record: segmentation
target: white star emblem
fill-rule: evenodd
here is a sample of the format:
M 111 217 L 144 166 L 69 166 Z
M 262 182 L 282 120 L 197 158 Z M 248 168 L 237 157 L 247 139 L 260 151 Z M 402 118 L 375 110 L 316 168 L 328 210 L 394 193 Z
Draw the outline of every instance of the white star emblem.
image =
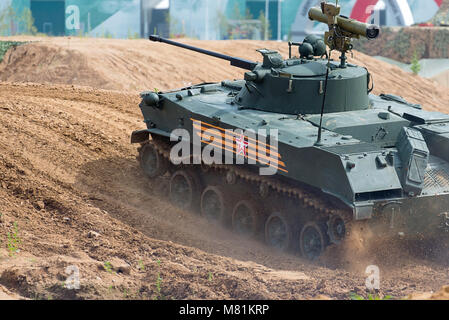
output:
M 245 141 L 245 138 L 243 134 L 241 134 L 240 137 L 239 137 L 235 139 L 237 146 L 237 154 L 240 155 L 246 156 L 247 155 L 247 151 L 248 143 L 249 142 Z

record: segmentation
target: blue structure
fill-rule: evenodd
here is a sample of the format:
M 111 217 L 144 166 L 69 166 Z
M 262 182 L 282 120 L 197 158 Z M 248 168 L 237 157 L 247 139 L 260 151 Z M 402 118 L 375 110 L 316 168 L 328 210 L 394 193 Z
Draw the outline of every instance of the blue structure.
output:
M 301 40 L 305 34 L 322 32 L 326 27 L 308 20 L 307 13 L 309 8 L 318 5 L 321 0 L 0 0 L 0 12 L 11 5 L 15 13 L 15 17 L 6 17 L 4 21 L 0 21 L 1 31 L 7 35 L 25 32 L 23 18 L 30 10 L 38 32 L 54 35 L 86 35 L 97 37 L 129 38 L 138 36 L 145 37 L 154 32 L 164 36 L 184 36 L 206 40 L 233 38 L 263 39 L 267 34 L 261 16 L 268 17 L 269 33 L 269 40 Z M 374 22 L 386 25 L 409 25 L 430 20 L 438 10 L 442 0 L 338 0 L 342 10 L 342 14 L 366 22 Z
M 142 15 L 145 8 L 154 6 L 162 0 L 44 0 L 0 0 L 0 11 L 9 7 L 14 10 L 14 16 L 8 18 L 8 29 L 5 35 L 10 35 L 24 32 L 20 25 L 25 11 L 30 11 L 34 20 L 34 25 L 39 33 L 45 33 L 52 36 L 75 35 L 104 36 L 118 38 L 124 38 L 140 36 L 142 32 L 141 22 L 143 22 Z

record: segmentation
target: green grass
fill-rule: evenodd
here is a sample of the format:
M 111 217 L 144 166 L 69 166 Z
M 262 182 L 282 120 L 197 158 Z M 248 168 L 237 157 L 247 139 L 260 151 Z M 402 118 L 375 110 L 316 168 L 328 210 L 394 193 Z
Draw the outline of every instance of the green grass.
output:
M 112 265 L 109 261 L 105 261 L 107 262 L 104 262 L 104 269 L 108 272 L 112 274 L 114 273 L 113 268 L 112 270 Z
M 156 288 L 156 294 L 153 298 L 153 300 L 166 300 L 165 296 L 161 293 L 162 285 L 162 279 L 160 275 L 160 272 L 158 272 L 155 284 Z
M 0 41 L 0 62 L 2 62 L 4 56 L 8 50 L 12 47 L 14 47 L 25 43 L 25 42 L 7 41 Z
M 388 295 L 382 297 L 376 294 L 376 295 L 369 293 L 366 298 L 362 296 L 352 292 L 349 295 L 351 300 L 389 300 L 393 299 L 393 297 Z
M 158 259 L 156 262 L 158 266 L 159 270 L 159 271 L 157 274 L 155 285 L 156 287 L 156 294 L 153 298 L 153 300 L 167 300 L 167 297 L 164 296 L 161 291 L 162 291 L 162 283 L 163 279 L 161 277 L 161 271 L 160 273 L 161 265 L 161 261 Z
M 415 50 L 412 60 L 411 67 L 412 72 L 416 75 L 418 75 L 421 70 L 421 65 L 420 65 L 418 56 Z
M 139 270 L 144 271 L 145 271 L 145 266 L 143 262 L 143 260 L 139 260 L 138 262 L 138 266 Z
M 7 237 L 8 241 L 7 246 L 9 254 L 12 257 L 17 252 L 19 248 L 19 244 L 21 243 L 21 239 L 19 238 L 18 231 L 18 226 L 17 222 L 14 222 L 13 227 L 13 231 L 7 233 Z

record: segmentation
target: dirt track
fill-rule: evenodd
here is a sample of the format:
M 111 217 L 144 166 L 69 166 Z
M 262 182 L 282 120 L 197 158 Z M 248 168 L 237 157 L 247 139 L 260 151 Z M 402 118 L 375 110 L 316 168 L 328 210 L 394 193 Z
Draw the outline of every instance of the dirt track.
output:
M 350 256 L 338 263 L 332 259 L 324 259 L 315 264 L 308 263 L 297 256 L 275 252 L 261 244 L 237 238 L 226 230 L 212 226 L 194 214 L 183 212 L 169 205 L 165 198 L 166 182 L 164 177 L 153 183 L 143 177 L 135 159 L 136 147 L 129 144 L 129 135 L 132 130 L 143 128 L 137 95 L 82 87 L 54 85 L 0 83 L 0 225 L 2 248 L 6 248 L 7 232 L 12 232 L 17 221 L 21 250 L 10 257 L 7 250 L 0 251 L 0 293 L 30 298 L 179 298 L 199 298 L 222 299 L 230 298 L 299 299 L 324 295 L 334 298 L 348 299 L 350 292 L 364 292 L 365 277 L 364 270 L 367 265 L 376 264 L 381 267 L 382 285 L 381 293 L 401 297 L 413 292 L 435 291 L 449 282 L 449 268 L 447 260 L 425 259 L 418 254 L 412 254 L 395 244 L 364 257 L 362 261 Z M 69 264 L 80 267 L 81 289 L 76 291 L 64 289 L 65 269 Z M 113 267 L 121 267 L 121 273 L 109 272 L 104 268 L 105 262 L 111 262 Z M 160 294 L 156 286 L 159 273 L 162 280 Z M 227 66 L 223 66 L 223 75 L 228 74 Z M 418 91 L 417 98 L 428 94 Z

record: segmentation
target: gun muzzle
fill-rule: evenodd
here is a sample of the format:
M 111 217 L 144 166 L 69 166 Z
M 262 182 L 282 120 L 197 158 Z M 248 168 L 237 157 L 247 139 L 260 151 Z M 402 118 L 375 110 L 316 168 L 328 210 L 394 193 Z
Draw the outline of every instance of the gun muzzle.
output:
M 380 33 L 380 28 L 376 25 L 371 25 L 352 19 L 342 16 L 337 16 L 336 21 L 337 25 L 343 30 L 356 35 L 365 37 L 369 39 L 374 39 L 378 37 Z M 328 24 L 328 17 L 322 13 L 321 8 L 314 7 L 309 10 L 309 19 Z

